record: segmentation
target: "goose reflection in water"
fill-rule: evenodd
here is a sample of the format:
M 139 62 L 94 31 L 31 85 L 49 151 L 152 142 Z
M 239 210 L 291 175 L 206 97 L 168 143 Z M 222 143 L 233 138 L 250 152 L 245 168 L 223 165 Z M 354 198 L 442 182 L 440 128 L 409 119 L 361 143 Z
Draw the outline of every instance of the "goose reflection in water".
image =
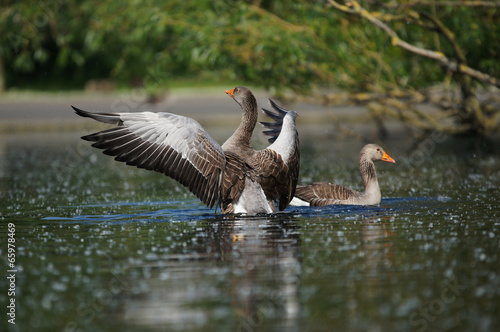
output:
M 265 217 L 242 217 L 220 218 L 214 221 L 206 221 L 193 238 L 195 251 L 183 252 L 162 257 L 149 265 L 151 273 L 147 291 L 136 294 L 128 294 L 121 312 L 122 318 L 129 324 L 140 328 L 164 326 L 175 328 L 206 327 L 207 322 L 217 319 L 226 320 L 237 330 L 252 330 L 266 323 L 278 320 L 283 327 L 291 328 L 297 325 L 299 310 L 298 288 L 301 271 L 301 241 L 299 235 L 299 226 L 288 214 L 279 214 Z

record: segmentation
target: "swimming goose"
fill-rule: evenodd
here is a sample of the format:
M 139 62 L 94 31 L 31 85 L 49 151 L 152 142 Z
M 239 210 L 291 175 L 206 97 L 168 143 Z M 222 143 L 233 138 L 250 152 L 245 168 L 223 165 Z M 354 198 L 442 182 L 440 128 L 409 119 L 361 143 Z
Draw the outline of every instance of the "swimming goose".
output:
M 297 206 L 313 206 L 338 205 L 342 204 L 347 205 L 378 205 L 381 200 L 381 195 L 376 173 L 375 168 L 374 161 L 383 161 L 395 163 L 395 160 L 390 157 L 380 146 L 373 144 L 367 144 L 362 149 L 359 156 L 359 168 L 364 187 L 364 192 L 359 192 L 345 186 L 329 183 L 315 183 L 308 185 L 298 185 L 296 189 L 295 197 L 290 204 Z
M 257 121 L 258 109 L 255 97 L 248 88 L 240 86 L 225 92 L 239 104 L 242 110 L 242 119 L 240 125 L 228 140 L 221 147 L 198 122 L 190 118 L 170 113 L 161 112 L 119 113 L 94 113 L 81 110 L 72 106 L 78 115 L 92 118 L 98 121 L 116 125 L 116 127 L 82 137 L 82 139 L 93 142 L 92 146 L 103 150 L 104 154 L 115 156 L 115 160 L 134 166 L 163 173 L 185 186 L 203 202 L 210 207 L 220 207 L 223 213 L 269 213 L 276 212 L 276 204 L 279 210 L 284 210 L 294 196 L 299 170 L 299 148 L 298 135 L 295 125 L 296 113 L 281 108 L 269 100 L 275 112 L 263 110 L 281 122 L 275 135 L 267 133 L 276 140 L 267 148 L 260 151 L 254 150 L 251 144 L 251 136 Z

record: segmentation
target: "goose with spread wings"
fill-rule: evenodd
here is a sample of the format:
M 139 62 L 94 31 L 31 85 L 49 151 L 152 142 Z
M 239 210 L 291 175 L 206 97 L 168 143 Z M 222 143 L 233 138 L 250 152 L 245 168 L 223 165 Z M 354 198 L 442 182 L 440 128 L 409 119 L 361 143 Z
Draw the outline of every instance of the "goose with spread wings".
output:
M 199 123 L 191 118 L 166 112 L 114 113 L 96 113 L 84 111 L 72 106 L 78 115 L 116 126 L 81 138 L 93 142 L 92 146 L 103 150 L 104 154 L 114 156 L 116 160 L 137 167 L 162 173 L 174 179 L 187 188 L 209 207 L 220 207 L 222 213 L 272 213 L 286 208 L 294 196 L 299 173 L 299 142 L 295 122 L 298 113 L 283 109 L 269 99 L 273 111 L 262 110 L 276 122 L 262 124 L 271 130 L 265 132 L 272 144 L 265 149 L 257 151 L 252 147 L 251 137 L 257 122 L 258 110 L 256 98 L 248 88 L 240 86 L 225 92 L 239 104 L 242 110 L 242 119 L 237 129 L 221 147 Z

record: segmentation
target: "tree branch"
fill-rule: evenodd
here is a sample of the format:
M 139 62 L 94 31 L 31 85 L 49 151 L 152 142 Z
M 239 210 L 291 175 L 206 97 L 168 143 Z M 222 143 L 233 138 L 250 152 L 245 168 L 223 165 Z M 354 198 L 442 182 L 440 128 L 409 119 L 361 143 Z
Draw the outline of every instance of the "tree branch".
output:
M 417 0 L 406 4 L 396 5 L 394 7 L 403 8 L 419 6 L 453 6 L 476 7 L 500 7 L 500 3 L 497 1 L 421 1 Z
M 347 5 L 342 5 L 332 0 L 328 0 L 328 3 L 337 9 L 343 12 L 360 16 L 366 19 L 370 22 L 384 31 L 391 39 L 392 45 L 400 47 L 410 52 L 435 60 L 439 62 L 450 71 L 467 75 L 478 80 L 495 86 L 500 88 L 500 80 L 478 70 L 472 68 L 464 64 L 460 64 L 455 61 L 449 59 L 442 53 L 418 47 L 400 39 L 396 32 L 383 22 L 374 16 L 368 11 L 361 7 L 358 2 L 354 1 L 348 2 Z
M 381 5 L 386 8 L 395 8 L 402 9 L 414 7 L 418 7 L 433 6 L 433 7 L 440 6 L 473 7 L 500 7 L 500 2 L 496 1 L 434 1 L 436 0 L 429 1 L 415 0 L 411 2 L 401 4 L 397 2 L 383 3 L 377 0 L 367 0 L 368 3 L 372 4 L 377 3 L 375 4 Z
M 455 54 L 460 62 L 460 63 L 465 64 L 467 63 L 466 59 L 465 54 L 456 41 L 452 32 L 436 17 L 425 12 L 424 11 L 421 15 L 432 22 L 435 26 L 435 30 L 446 38 L 446 40 L 450 43 L 454 50 Z

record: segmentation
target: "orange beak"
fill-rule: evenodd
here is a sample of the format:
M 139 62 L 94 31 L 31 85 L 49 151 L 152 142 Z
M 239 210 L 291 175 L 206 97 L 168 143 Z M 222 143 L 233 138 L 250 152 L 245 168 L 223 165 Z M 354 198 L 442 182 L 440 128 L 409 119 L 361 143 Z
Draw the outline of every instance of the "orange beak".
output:
M 224 92 L 227 94 L 232 98 L 234 98 L 233 95 L 234 89 L 230 89 L 232 90 L 228 90 Z
M 382 161 L 390 162 L 391 163 L 395 163 L 395 160 L 389 156 L 385 151 L 383 155 L 381 158 Z

